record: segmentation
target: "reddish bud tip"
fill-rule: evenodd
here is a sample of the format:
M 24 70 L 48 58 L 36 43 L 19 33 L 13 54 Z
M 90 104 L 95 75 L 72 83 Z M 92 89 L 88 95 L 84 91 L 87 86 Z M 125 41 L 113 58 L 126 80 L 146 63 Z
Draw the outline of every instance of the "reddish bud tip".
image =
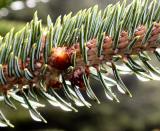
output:
M 70 57 L 65 47 L 56 47 L 58 48 L 53 48 L 51 52 L 51 55 L 49 61 L 50 65 L 55 68 L 59 70 L 64 70 L 68 68 L 71 64 L 70 61 Z

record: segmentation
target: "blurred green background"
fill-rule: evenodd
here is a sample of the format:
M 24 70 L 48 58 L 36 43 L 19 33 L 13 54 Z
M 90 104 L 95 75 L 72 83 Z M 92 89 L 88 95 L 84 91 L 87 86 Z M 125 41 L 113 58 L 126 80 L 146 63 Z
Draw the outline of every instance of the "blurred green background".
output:
M 120 94 L 118 94 L 121 101 L 119 104 L 111 102 L 105 98 L 105 95 L 99 83 L 90 82 L 93 84 L 95 90 L 103 103 L 99 105 L 93 102 L 92 103 L 93 105 L 91 109 L 85 107 L 79 108 L 79 113 L 69 112 L 64 112 L 59 109 L 55 108 L 46 103 L 46 107 L 42 109 L 39 109 L 43 116 L 48 120 L 47 124 L 32 121 L 27 111 L 19 106 L 19 110 L 15 111 L 12 110 L 2 103 L 1 106 L 3 112 L 10 121 L 15 125 L 15 129 L 5 128 L 0 128 L 0 130 L 14 130 L 16 131 L 21 130 L 25 131 L 29 130 L 34 131 L 160 131 L 160 91 L 159 82 L 155 81 L 149 82 L 140 82 L 136 77 L 131 75 L 127 76 L 122 76 L 124 81 L 127 86 L 131 91 L 133 95 L 133 98 L 129 98 Z M 0 35 L 5 35 L 13 26 L 17 30 L 21 29 L 25 24 L 31 20 L 34 13 L 37 9 L 39 17 L 43 20 L 45 26 L 47 14 L 50 14 L 54 22 L 59 15 L 63 15 L 71 11 L 74 13 L 81 9 L 87 8 L 96 4 L 102 9 L 109 3 L 116 3 L 116 0 L 25 0 L 21 1 L 9 0 L 0 0 Z

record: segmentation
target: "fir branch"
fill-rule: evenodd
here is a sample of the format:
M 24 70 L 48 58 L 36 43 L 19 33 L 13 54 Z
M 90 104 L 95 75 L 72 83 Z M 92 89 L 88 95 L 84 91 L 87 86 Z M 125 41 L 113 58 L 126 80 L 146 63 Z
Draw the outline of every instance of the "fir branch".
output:
M 119 102 L 119 100 L 113 91 L 113 86 L 116 85 L 118 90 L 122 93 L 127 95 L 132 96 L 130 92 L 121 79 L 120 73 L 133 73 L 142 80 L 149 80 L 160 79 L 160 71 L 151 65 L 147 52 L 153 52 L 160 61 L 159 43 L 160 27 L 160 4 L 155 0 L 149 6 L 149 2 L 137 0 L 135 0 L 126 7 L 126 1 L 112 5 L 107 6 L 104 11 L 99 10 L 97 5 L 87 10 L 81 10 L 74 16 L 70 13 L 62 18 L 59 16 L 54 24 L 49 15 L 47 18 L 47 27 L 43 29 L 41 20 L 38 19 L 36 12 L 32 21 L 26 25 L 23 29 L 15 33 L 13 29 L 3 37 L 0 38 L 0 91 L 2 95 L 2 100 L 10 107 L 16 109 L 15 105 L 12 103 L 11 98 L 12 98 L 19 102 L 23 106 L 29 110 L 31 116 L 34 120 L 46 122 L 46 121 L 37 110 L 38 107 L 42 107 L 45 106 L 39 103 L 37 95 L 39 94 L 53 106 L 57 106 L 66 111 L 77 111 L 73 105 L 84 106 L 90 108 L 91 104 L 85 100 L 81 91 L 85 91 L 89 98 L 100 104 L 100 101 L 91 87 L 89 79 L 92 78 L 99 81 L 101 83 L 107 98 Z M 0 122 L 0 126 L 12 126 L 1 113 Z M 61 88 L 68 99 L 63 99 L 56 91 Z M 108 74 L 113 74 L 115 79 L 109 78 Z M 139 62 L 143 63 L 144 67 L 140 65 Z

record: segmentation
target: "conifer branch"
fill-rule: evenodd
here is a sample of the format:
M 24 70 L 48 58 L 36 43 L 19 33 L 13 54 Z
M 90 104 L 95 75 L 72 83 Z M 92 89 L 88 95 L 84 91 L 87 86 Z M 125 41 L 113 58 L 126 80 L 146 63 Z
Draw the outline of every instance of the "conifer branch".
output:
M 115 84 L 120 92 L 129 96 L 133 97 L 123 82 L 119 73 L 133 73 L 141 80 L 160 80 L 160 71 L 151 65 L 148 52 L 153 52 L 160 62 L 160 53 L 158 49 L 160 42 L 160 3 L 154 0 L 150 3 L 147 1 L 135 0 L 130 4 L 126 6 L 126 1 L 112 5 L 107 6 L 104 11 L 99 10 L 97 5 L 87 10 L 81 10 L 74 16 L 70 13 L 62 18 L 59 16 L 54 24 L 49 15 L 47 19 L 48 28 L 42 28 L 42 22 L 38 18 L 36 12 L 33 19 L 33 20 L 24 27 L 21 31 L 14 33 L 14 28 L 4 37 L 0 37 L 0 91 L 2 95 L 0 100 L 5 102 L 10 108 L 17 109 L 11 99 L 17 100 L 22 106 L 28 109 L 31 116 L 34 120 L 46 122 L 46 121 L 37 110 L 38 107 L 44 107 L 44 105 L 38 102 L 38 94 L 46 100 L 53 106 L 57 106 L 66 111 L 77 111 L 73 105 L 91 107 L 90 103 L 86 101 L 81 92 L 85 91 L 89 98 L 99 103 L 101 102 L 96 95 L 90 84 L 89 78 L 97 80 L 101 83 L 107 98 L 111 100 L 119 102 L 119 100 L 113 91 Z M 0 126 L 12 126 L 2 113 L 0 113 Z M 57 91 L 60 87 L 63 91 L 67 99 L 62 98 Z M 109 78 L 108 74 L 112 73 L 115 79 Z

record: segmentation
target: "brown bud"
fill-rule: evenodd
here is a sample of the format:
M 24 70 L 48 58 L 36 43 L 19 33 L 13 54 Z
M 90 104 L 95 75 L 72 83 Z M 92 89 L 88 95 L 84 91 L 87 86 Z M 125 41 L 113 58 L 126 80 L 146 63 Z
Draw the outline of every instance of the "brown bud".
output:
M 59 70 L 64 70 L 68 68 L 71 64 L 70 62 L 70 58 L 69 54 L 66 49 L 65 47 L 60 47 L 56 48 L 53 48 L 51 52 L 51 55 L 49 59 L 49 63 L 51 66 L 52 67 L 53 67 Z

